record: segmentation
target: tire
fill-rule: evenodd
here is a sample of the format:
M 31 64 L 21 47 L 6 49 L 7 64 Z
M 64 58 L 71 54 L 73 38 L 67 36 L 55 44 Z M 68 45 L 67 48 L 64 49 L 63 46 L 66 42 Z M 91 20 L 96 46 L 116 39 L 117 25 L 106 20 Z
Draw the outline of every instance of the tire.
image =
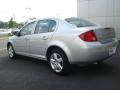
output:
M 8 50 L 8 54 L 10 59 L 15 59 L 16 57 L 16 56 L 13 46 L 10 44 L 9 43 L 7 50 Z
M 49 63 L 51 68 L 56 74 L 63 75 L 68 74 L 68 72 L 70 69 L 69 70 L 70 64 L 71 63 L 69 63 L 66 55 L 62 50 L 58 49 L 53 49 L 50 54 L 48 60 L 49 58 Z

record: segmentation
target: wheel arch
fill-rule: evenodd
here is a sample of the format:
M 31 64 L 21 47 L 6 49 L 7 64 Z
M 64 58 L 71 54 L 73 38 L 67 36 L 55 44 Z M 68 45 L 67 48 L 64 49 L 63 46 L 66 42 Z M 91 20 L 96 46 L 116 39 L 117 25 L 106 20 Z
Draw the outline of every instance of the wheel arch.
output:
M 59 49 L 63 51 L 66 56 L 69 62 L 70 60 L 70 58 L 71 54 L 69 49 L 66 45 L 62 44 L 56 45 L 55 43 L 54 45 L 50 45 L 47 50 L 46 53 L 46 58 L 48 59 L 52 50 L 55 49 Z
M 7 42 L 7 48 L 8 50 L 8 46 L 13 44 L 11 42 Z
M 13 45 L 12 41 L 8 41 L 7 44 L 7 48 L 8 50 L 8 46 L 11 45 L 13 46 L 14 44 Z

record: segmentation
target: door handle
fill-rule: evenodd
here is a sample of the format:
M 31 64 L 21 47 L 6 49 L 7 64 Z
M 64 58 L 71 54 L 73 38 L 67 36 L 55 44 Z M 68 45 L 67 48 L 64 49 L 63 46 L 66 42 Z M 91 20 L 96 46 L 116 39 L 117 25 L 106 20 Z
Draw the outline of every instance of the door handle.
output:
M 47 40 L 48 38 L 45 36 L 42 37 L 43 40 Z

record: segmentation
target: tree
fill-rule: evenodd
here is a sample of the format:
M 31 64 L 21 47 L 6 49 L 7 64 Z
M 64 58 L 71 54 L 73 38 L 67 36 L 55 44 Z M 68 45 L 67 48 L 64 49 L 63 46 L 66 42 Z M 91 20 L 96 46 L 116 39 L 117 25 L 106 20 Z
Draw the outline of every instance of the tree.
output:
M 6 29 L 7 27 L 8 29 L 8 22 L 6 22 L 0 21 L 0 28 Z
M 4 29 L 13 28 L 20 28 L 25 24 L 23 23 L 17 23 L 15 20 L 14 22 L 12 17 L 8 22 L 6 22 L 0 21 L 0 28 Z
M 9 28 L 13 28 L 13 18 L 11 18 L 9 22 Z
M 9 28 L 18 28 L 22 26 L 24 25 L 21 23 L 20 24 L 15 21 L 14 22 L 12 17 L 9 22 Z

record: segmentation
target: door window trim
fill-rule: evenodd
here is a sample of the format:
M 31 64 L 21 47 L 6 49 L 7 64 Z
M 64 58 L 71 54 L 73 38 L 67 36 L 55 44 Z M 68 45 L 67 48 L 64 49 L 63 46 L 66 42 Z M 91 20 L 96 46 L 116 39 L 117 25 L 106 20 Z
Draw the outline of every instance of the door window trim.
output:
M 50 19 L 46 19 L 44 20 L 38 20 L 36 23 L 35 29 L 33 33 L 36 34 L 47 33 L 54 32 L 56 30 L 57 26 L 57 21 L 55 20 Z M 40 22 L 41 21 L 54 21 L 55 22 L 55 26 L 54 31 L 50 31 L 50 24 L 49 27 L 48 32 L 45 32 L 35 33 L 37 26 L 38 22 Z
M 32 23 L 34 23 L 34 27 L 32 31 L 31 30 L 31 34 L 28 35 L 30 35 L 34 33 L 36 25 L 36 21 L 33 21 L 23 26 L 20 30 L 18 36 L 27 36 L 25 35 L 20 35 L 21 31 L 23 31 L 23 29 L 27 26 Z

